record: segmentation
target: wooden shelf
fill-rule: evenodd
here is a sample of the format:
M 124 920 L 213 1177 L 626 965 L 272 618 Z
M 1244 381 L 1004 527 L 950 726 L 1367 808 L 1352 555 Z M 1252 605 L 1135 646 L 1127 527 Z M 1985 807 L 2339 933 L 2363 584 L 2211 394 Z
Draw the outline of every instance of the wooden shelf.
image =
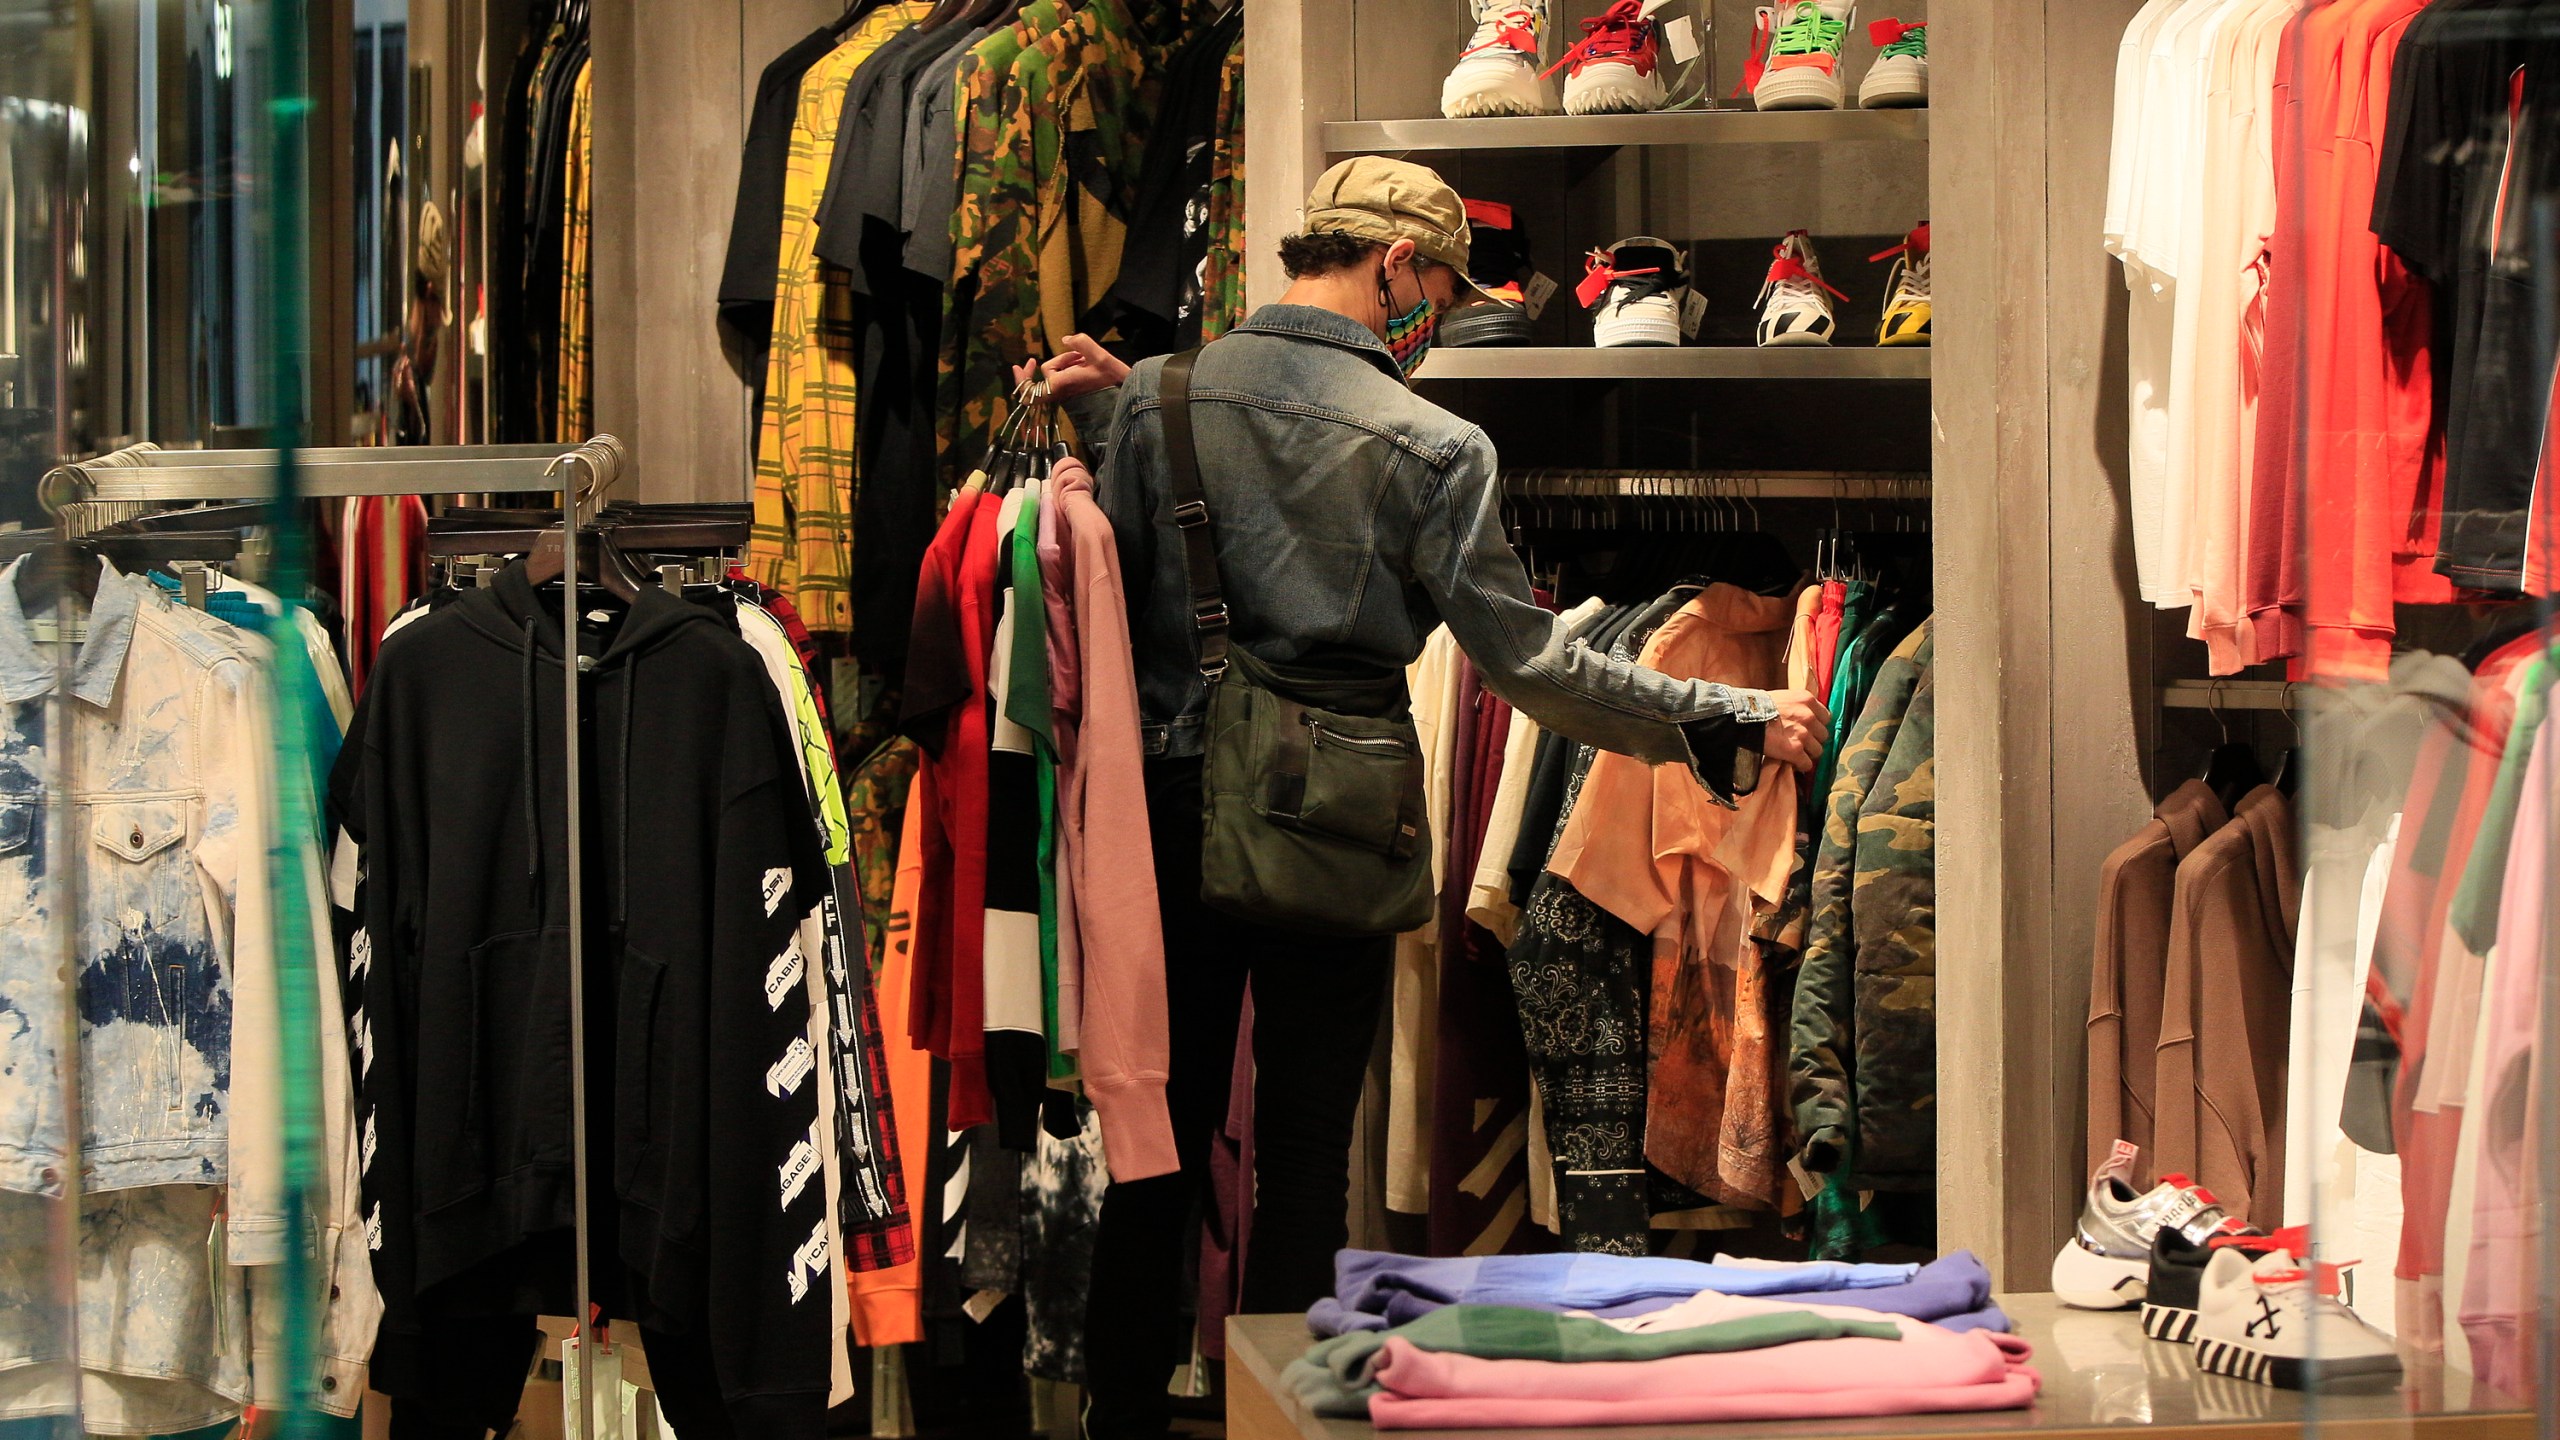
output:
M 1766 348 L 1735 346 L 1645 347 L 1439 347 L 1433 348 L 1416 377 L 1423 381 L 1513 379 L 1637 380 L 1927 380 L 1932 353 L 1925 347 L 1802 347 Z
M 1924 108 L 1893 110 L 1786 111 L 1718 110 L 1594 116 L 1545 116 L 1460 119 L 1429 118 L 1330 122 L 1321 127 L 1327 152 L 1334 155 L 1418 151 L 1535 148 L 1612 148 L 1624 146 L 1685 146 L 1725 143 L 1820 143 L 1881 140 L 1925 143 L 1929 134 L 1929 112 Z

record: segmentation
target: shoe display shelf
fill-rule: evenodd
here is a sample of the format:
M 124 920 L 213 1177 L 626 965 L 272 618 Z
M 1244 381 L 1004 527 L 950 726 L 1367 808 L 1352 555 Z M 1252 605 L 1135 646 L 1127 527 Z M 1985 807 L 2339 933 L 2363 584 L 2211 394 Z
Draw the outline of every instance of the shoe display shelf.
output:
M 1431 118 L 1332 121 L 1322 126 L 1323 144 L 1334 158 L 1365 153 L 1540 148 L 1610 149 L 1633 146 L 1687 146 L 1726 143 L 1745 144 L 1835 143 L 1859 141 L 1927 141 L 1930 115 L 1925 108 L 1896 110 L 1772 111 L 1725 109 L 1586 116 L 1553 115 L 1459 119 Z
M 1674 347 L 1435 347 L 1416 376 L 1421 381 L 1516 379 L 1601 380 L 1928 380 L 1931 355 L 1927 347 L 1817 346 L 1796 347 L 1692 346 Z

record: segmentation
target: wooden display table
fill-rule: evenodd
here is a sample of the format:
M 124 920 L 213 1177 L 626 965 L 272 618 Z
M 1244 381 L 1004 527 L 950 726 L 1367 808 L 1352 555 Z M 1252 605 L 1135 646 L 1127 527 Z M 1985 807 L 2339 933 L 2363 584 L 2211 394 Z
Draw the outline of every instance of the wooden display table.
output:
M 2062 1307 L 2048 1293 L 1997 1296 L 2019 1331 L 2033 1343 L 2043 1389 L 2035 1407 L 2017 1411 L 1836 1420 L 1481 1432 L 1514 1440 L 1736 1440 L 1769 1436 L 1937 1437 L 2001 1433 L 2041 1440 L 2098 1440 L 2132 1426 L 2147 1427 L 2146 1440 L 2192 1435 L 2218 1440 L 2527 1440 L 2533 1418 L 2514 1402 L 2433 1361 L 2412 1363 L 2399 1391 L 2315 1397 L 2200 1373 L 2187 1346 L 2150 1341 L 2141 1334 L 2137 1312 L 2086 1313 Z M 1232 1317 L 1228 1323 L 1227 1440 L 1370 1440 L 1375 1431 L 1364 1422 L 1320 1418 L 1301 1410 L 1278 1377 L 1311 1344 L 1301 1316 Z

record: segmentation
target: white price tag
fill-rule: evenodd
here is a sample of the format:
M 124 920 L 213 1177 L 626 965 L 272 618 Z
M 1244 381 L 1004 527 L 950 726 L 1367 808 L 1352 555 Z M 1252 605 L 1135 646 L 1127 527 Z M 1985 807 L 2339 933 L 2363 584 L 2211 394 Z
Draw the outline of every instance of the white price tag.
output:
M 1798 1185 L 1804 1199 L 1809 1203 L 1816 1199 L 1822 1193 L 1824 1181 L 1805 1169 L 1800 1159 L 1789 1159 L 1787 1169 Z
M 1683 288 L 1681 302 L 1680 326 L 1684 339 L 1695 339 L 1704 320 L 1708 306 L 1706 296 L 1692 288 Z
M 1533 321 L 1540 317 L 1545 306 L 1557 290 L 1557 282 L 1542 272 L 1536 272 L 1523 287 L 1524 301 L 1526 312 Z
M 1702 51 L 1692 17 L 1682 14 L 1665 22 L 1663 29 L 1664 37 L 1675 63 L 1686 65 L 1696 60 Z

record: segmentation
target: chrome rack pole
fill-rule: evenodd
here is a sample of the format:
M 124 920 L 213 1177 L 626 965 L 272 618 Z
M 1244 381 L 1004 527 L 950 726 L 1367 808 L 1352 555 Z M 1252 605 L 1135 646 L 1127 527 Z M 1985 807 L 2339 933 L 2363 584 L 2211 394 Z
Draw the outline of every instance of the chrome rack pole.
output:
M 593 1404 L 591 1358 L 597 1335 L 591 1289 L 584 957 L 584 897 L 580 735 L 581 687 L 578 562 L 581 509 L 590 497 L 599 497 L 618 475 L 621 450 L 611 437 L 600 437 L 558 458 L 563 532 L 562 634 L 567 944 L 575 1264 L 574 1373 L 577 1440 L 592 1440 Z M 583 487 L 574 482 L 576 470 L 584 470 L 588 483 Z

